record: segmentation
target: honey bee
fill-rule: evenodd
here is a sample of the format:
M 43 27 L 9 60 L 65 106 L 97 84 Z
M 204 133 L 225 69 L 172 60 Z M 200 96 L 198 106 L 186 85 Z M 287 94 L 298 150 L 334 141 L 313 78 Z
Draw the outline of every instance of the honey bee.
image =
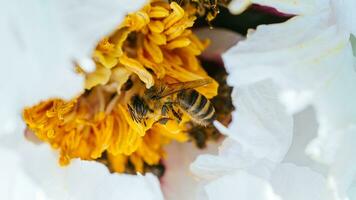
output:
M 208 84 L 213 81 L 210 79 L 200 79 L 198 80 L 178 83 L 170 84 L 166 84 L 159 82 L 150 88 L 145 90 L 142 96 L 138 94 L 133 95 L 130 100 L 128 105 L 128 109 L 132 119 L 137 123 L 141 123 L 147 126 L 146 121 L 147 120 L 155 116 L 159 115 L 159 119 L 156 121 L 162 124 L 166 124 L 168 120 L 174 120 L 181 121 L 183 113 L 188 114 L 192 120 L 198 124 L 205 126 L 211 123 L 215 116 L 215 109 L 210 101 L 206 97 L 195 90 L 194 88 L 200 87 Z

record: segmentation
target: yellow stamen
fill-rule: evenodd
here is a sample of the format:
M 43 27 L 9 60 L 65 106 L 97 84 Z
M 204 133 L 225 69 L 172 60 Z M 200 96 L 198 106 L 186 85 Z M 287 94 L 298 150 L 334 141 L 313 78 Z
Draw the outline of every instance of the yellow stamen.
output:
M 111 70 L 101 65 L 97 65 L 95 71 L 91 73 L 86 75 L 85 86 L 86 89 L 90 89 L 95 86 L 99 84 L 105 85 L 103 84 L 105 84 L 109 81 L 111 73 Z
M 146 83 L 146 87 L 149 88 L 153 85 L 154 81 L 152 76 L 144 67 L 140 62 L 132 58 L 130 58 L 125 55 L 124 55 L 120 57 L 120 63 L 124 66 L 130 71 L 138 75 L 143 82 Z

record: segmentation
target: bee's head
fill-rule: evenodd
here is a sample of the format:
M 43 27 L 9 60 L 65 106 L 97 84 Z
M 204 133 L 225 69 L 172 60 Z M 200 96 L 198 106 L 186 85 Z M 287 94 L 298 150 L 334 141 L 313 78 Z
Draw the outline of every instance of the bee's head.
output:
M 145 117 L 146 116 L 148 111 L 150 110 L 148 106 L 144 100 L 139 96 L 138 95 L 134 95 L 131 99 L 130 105 L 129 103 L 128 105 L 128 109 L 133 120 L 137 122 L 141 122 Z

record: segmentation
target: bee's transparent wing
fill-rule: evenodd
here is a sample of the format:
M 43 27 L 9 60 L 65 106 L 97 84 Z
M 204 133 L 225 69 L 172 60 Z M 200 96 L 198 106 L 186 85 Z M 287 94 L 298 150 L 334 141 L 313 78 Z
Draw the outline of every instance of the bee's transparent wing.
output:
M 156 98 L 162 98 L 169 95 L 176 93 L 183 90 L 192 89 L 206 85 L 212 83 L 212 80 L 207 78 L 208 79 L 200 79 L 192 81 L 176 83 L 172 84 L 168 84 L 160 86 L 160 87 L 155 95 Z

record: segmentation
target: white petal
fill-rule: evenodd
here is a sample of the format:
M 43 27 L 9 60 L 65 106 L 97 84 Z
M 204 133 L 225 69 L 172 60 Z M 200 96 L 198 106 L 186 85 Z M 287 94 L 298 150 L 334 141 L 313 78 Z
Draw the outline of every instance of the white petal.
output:
M 73 46 L 65 47 L 70 52 L 72 57 L 78 58 L 90 56 L 93 48 L 96 46 L 96 42 L 100 40 L 103 36 L 108 34 L 116 28 L 128 13 L 140 9 L 146 2 L 146 0 L 106 0 L 102 1 L 90 0 L 81 0 L 77 1 L 66 0 L 62 1 L 54 1 L 54 5 L 51 7 L 52 11 L 56 13 L 54 16 L 62 30 L 71 41 Z
M 235 87 L 232 96 L 234 105 L 236 109 L 233 114 L 233 120 L 229 127 L 229 136 L 239 142 L 244 150 L 252 152 L 257 157 L 266 158 L 274 161 L 278 161 L 282 160 L 291 144 L 293 129 L 293 124 L 292 117 L 287 115 L 283 106 L 279 103 L 277 93 L 278 95 L 279 88 L 271 81 L 268 80 L 259 82 L 250 86 Z
M 332 199 L 328 191 L 326 186 L 326 182 L 325 178 L 321 175 L 305 167 L 299 167 L 293 164 L 285 163 L 287 164 L 281 164 L 276 167 L 273 172 L 270 179 L 275 193 L 283 198 L 283 200 L 301 200 L 299 199 L 308 200 L 323 200 Z
M 21 200 L 26 199 L 33 200 L 42 198 L 43 199 L 47 199 L 44 194 L 40 187 L 28 177 L 26 173 L 23 171 L 20 160 L 17 154 L 9 150 L 4 149 L 0 147 L 0 162 L 2 163 L 0 173 L 0 198 L 2 199 Z
M 355 156 L 356 148 L 356 127 L 355 125 L 342 132 L 343 137 L 339 143 L 339 148 L 334 150 L 337 151 L 334 153 L 335 157 L 330 165 L 328 180 L 329 185 L 334 191 L 334 199 L 346 199 L 348 189 L 354 181 L 355 185 L 356 171 L 356 160 Z M 339 132 L 335 134 L 340 134 Z
M 349 54 L 350 48 L 348 44 L 348 35 L 344 32 L 340 32 L 337 26 L 328 24 L 329 16 L 327 12 L 311 16 L 296 17 L 284 23 L 265 26 L 266 25 L 259 26 L 255 32 L 248 37 L 246 41 L 240 43 L 225 54 L 223 57 L 228 70 L 234 79 L 229 79 L 229 83 L 233 85 L 238 85 L 251 83 L 262 79 L 271 78 L 283 88 L 284 92 L 281 97 L 290 97 L 291 93 L 295 99 L 288 98 L 289 101 L 284 100 L 290 112 L 300 110 L 310 103 L 315 94 L 316 90 L 325 85 L 331 79 L 337 75 L 341 65 L 346 63 L 350 60 Z
M 246 154 L 248 155 L 243 154 L 241 147 L 236 141 L 229 138 L 226 138 L 220 148 L 219 155 L 211 155 L 207 154 L 198 156 L 196 160 L 191 164 L 190 169 L 192 173 L 201 178 L 209 180 L 214 179 L 234 171 L 235 170 L 248 167 L 256 163 L 256 158 L 252 155 Z
M 354 181 L 353 185 L 349 188 L 348 193 L 349 199 L 354 200 L 352 199 L 356 199 L 356 181 Z
M 237 170 L 244 170 L 257 176 L 261 178 L 268 178 L 271 172 L 275 165 L 275 163 L 267 159 L 263 158 L 258 158 L 253 155 L 253 153 L 247 151 L 243 151 L 239 143 L 227 137 L 219 149 L 219 155 L 201 155 L 191 164 L 190 168 L 193 173 L 200 178 L 206 180 L 212 180 L 230 173 L 232 173 Z
M 345 131 L 350 126 L 355 123 L 356 113 L 356 107 L 354 103 L 356 98 L 355 83 L 356 85 L 356 75 L 351 62 L 352 58 L 345 57 L 345 61 L 337 66 L 340 68 L 338 74 L 335 74 L 335 78 L 326 85 L 314 101 L 313 105 L 314 105 L 317 112 L 317 116 L 320 126 L 318 136 L 308 148 L 309 154 L 320 161 L 327 163 L 331 163 L 335 157 L 337 150 L 342 144 Z M 345 62 L 349 59 L 349 63 Z M 349 52 L 350 57 L 351 52 Z
M 224 176 L 210 183 L 205 186 L 205 191 L 207 196 L 209 200 L 228 200 L 232 199 L 247 200 L 281 200 L 281 198 L 273 192 L 271 185 L 266 181 L 257 177 L 242 171 L 237 171 L 237 172 Z
M 26 141 L 21 141 L 16 149 L 17 153 L 10 153 L 17 158 L 2 157 L 2 166 L 1 171 L 5 174 L 11 175 L 0 179 L 0 184 L 8 186 L 8 195 L 30 194 L 26 199 L 37 199 L 37 193 L 41 192 L 45 199 L 59 200 L 68 199 L 77 200 L 120 199 L 124 197 L 132 200 L 141 199 L 158 200 L 163 199 L 158 179 L 154 175 L 148 174 L 144 176 L 140 176 L 117 174 L 111 174 L 104 165 L 96 162 L 92 162 L 75 160 L 67 167 L 59 167 L 58 158 L 47 145 L 34 145 Z M 0 150 L 1 155 L 8 154 L 9 150 L 5 151 L 2 147 Z M 0 193 L 1 199 L 9 199 L 2 196 L 7 194 Z M 22 176 L 13 177 L 17 173 Z M 14 148 L 14 144 L 10 147 Z
M 337 23 L 341 29 L 347 30 L 355 35 L 356 35 L 356 16 L 355 11 L 356 5 L 356 1 L 352 0 L 332 0 L 331 2 L 332 8 L 335 14 L 335 16 Z
M 0 107 L 1 113 L 0 120 L 4 125 L 0 127 L 0 133 L 13 133 L 21 122 L 20 113 L 24 106 L 29 106 L 42 100 L 55 97 L 70 98 L 80 93 L 83 89 L 83 78 L 74 72 L 72 61 L 76 59 L 82 59 L 91 56 L 90 52 L 101 37 L 109 33 L 120 23 L 127 12 L 135 10 L 143 5 L 144 0 L 130 1 L 116 0 L 118 1 L 107 0 L 103 1 L 87 0 L 74 1 L 68 0 L 46 2 L 40 0 L 20 1 L 16 0 L 9 2 L 3 2 L 0 10 L 2 14 L 1 21 L 0 41 L 3 47 L 0 51 L 1 66 L 0 81 L 0 89 L 2 100 Z
M 306 154 L 305 150 L 307 146 L 313 138 L 314 139 L 317 135 L 319 125 L 317 121 L 316 116 L 315 110 L 308 106 L 308 108 L 294 115 L 294 130 L 292 143 L 290 148 L 288 152 L 283 160 L 285 162 L 293 163 L 299 166 L 304 166 L 308 167 L 314 171 L 318 172 L 326 176 L 328 168 L 328 166 L 319 163 L 312 159 Z

